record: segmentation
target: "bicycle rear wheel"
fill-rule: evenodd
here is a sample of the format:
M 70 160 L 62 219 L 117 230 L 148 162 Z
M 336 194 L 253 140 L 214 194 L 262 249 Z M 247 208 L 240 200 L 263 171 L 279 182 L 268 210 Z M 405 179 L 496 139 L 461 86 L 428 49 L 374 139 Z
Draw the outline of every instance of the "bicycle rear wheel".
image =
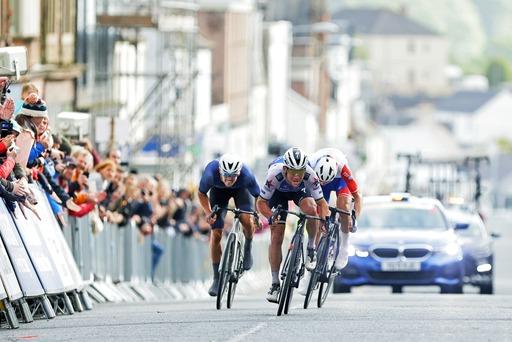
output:
M 327 273 L 327 282 L 321 282 L 319 290 L 317 304 L 318 308 L 321 308 L 325 302 L 334 281 L 337 272 L 334 266 L 338 251 L 339 247 L 339 234 L 335 234 L 334 239 L 330 241 L 326 255 L 325 266 L 323 270 Z
M 227 302 L 227 307 L 229 310 L 232 306 L 234 300 L 234 296 L 236 291 L 237 284 L 241 274 L 243 259 L 242 261 L 241 248 L 234 240 L 233 245 L 233 249 L 236 250 L 235 255 L 234 262 L 235 268 L 232 275 L 229 279 L 228 293 Z M 236 248 L 235 247 L 236 244 Z
M 312 273 L 308 286 L 305 298 L 304 305 L 304 309 L 307 309 L 310 303 L 314 291 L 316 287 L 321 274 L 325 271 L 326 255 L 326 250 L 328 239 L 324 236 L 322 236 L 319 245 L 317 252 L 318 257 L 316 266 Z
M 285 277 L 283 285 L 281 289 L 281 293 L 279 297 L 279 303 L 277 315 L 281 316 L 286 303 L 289 296 L 289 289 L 292 285 L 292 280 L 293 280 L 296 267 L 295 268 L 298 251 L 295 235 L 290 245 L 290 249 L 287 254 L 287 257 L 285 261 L 283 269 L 285 273 Z
M 221 268 L 219 272 L 219 285 L 217 295 L 216 306 L 219 311 L 222 306 L 222 300 L 226 290 L 231 272 L 233 260 L 234 247 L 235 237 L 233 234 L 230 234 L 222 257 L 221 264 Z

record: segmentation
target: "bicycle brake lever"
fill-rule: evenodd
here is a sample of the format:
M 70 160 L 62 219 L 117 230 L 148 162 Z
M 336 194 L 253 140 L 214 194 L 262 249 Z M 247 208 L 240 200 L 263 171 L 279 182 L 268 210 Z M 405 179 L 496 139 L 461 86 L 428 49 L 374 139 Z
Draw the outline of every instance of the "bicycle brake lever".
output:
M 212 216 L 217 215 L 218 210 L 219 212 L 219 207 L 220 206 L 216 205 L 212 208 L 212 211 L 210 215 L 208 216 L 210 217 L 214 217 Z
M 354 209 L 353 208 L 351 215 L 352 223 L 352 227 L 351 232 L 354 233 L 356 232 L 358 227 L 357 228 L 357 224 L 356 213 Z

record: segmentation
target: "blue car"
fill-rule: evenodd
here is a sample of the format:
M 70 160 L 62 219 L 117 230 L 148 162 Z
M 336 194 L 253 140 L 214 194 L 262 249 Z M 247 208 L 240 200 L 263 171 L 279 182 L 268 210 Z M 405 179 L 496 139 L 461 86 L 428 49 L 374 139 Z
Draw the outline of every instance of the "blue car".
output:
M 480 294 L 493 294 L 494 246 L 493 238 L 499 235 L 489 233 L 478 213 L 469 210 L 457 209 L 449 209 L 447 212 L 449 218 L 456 230 L 463 253 L 464 266 L 465 274 L 464 279 L 465 283 L 474 286 L 479 287 Z
M 333 288 L 335 292 L 350 292 L 351 286 L 376 285 L 391 286 L 394 293 L 401 293 L 403 286 L 418 285 L 438 285 L 443 293 L 462 293 L 464 272 L 463 254 L 455 233 L 446 216 L 444 207 L 438 200 L 411 196 L 407 194 L 394 194 L 387 196 L 373 196 L 365 198 L 362 216 L 358 219 L 358 232 L 350 235 L 349 262 L 336 279 Z

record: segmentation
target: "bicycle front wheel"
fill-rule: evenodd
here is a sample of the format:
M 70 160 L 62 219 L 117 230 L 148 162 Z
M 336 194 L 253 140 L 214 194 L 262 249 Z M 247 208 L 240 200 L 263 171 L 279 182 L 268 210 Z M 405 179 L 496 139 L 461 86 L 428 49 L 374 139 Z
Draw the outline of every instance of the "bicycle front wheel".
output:
M 233 261 L 234 252 L 235 236 L 232 234 L 230 234 L 223 254 L 221 264 L 221 268 L 219 272 L 219 288 L 218 286 L 216 305 L 217 309 L 220 310 L 222 306 L 222 300 L 226 290 L 229 280 L 231 273 Z
M 289 304 L 293 295 L 293 289 L 297 272 L 298 264 L 297 260 L 301 257 L 299 253 L 302 246 L 301 242 L 298 236 L 294 236 L 294 237 L 290 246 L 291 250 L 291 253 L 287 253 L 289 257 L 285 263 L 285 267 L 284 269 L 286 274 L 281 293 L 279 300 L 279 304 L 277 316 L 281 316 L 284 308 L 284 313 L 288 314 Z
M 325 302 L 334 281 L 337 272 L 334 266 L 338 251 L 339 247 L 339 235 L 335 234 L 333 239 L 329 243 L 328 250 L 326 254 L 324 272 L 327 272 L 327 282 L 321 282 L 319 290 L 317 304 L 318 308 L 321 308 Z
M 242 257 L 241 246 L 234 241 L 233 246 L 234 255 L 235 255 L 233 264 L 236 266 L 231 277 L 229 279 L 228 291 L 227 304 L 227 308 L 230 309 L 233 303 L 238 281 L 239 280 L 242 268 Z

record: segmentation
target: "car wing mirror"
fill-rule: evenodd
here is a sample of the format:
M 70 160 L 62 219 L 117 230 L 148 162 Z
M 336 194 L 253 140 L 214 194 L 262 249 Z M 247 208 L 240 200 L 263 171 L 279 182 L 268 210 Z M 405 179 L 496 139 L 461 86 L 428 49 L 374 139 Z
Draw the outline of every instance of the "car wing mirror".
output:
M 496 239 L 501 237 L 501 234 L 493 232 L 489 235 L 493 238 Z
M 457 223 L 454 225 L 454 229 L 457 230 L 464 230 L 468 228 L 469 227 L 469 223 Z

